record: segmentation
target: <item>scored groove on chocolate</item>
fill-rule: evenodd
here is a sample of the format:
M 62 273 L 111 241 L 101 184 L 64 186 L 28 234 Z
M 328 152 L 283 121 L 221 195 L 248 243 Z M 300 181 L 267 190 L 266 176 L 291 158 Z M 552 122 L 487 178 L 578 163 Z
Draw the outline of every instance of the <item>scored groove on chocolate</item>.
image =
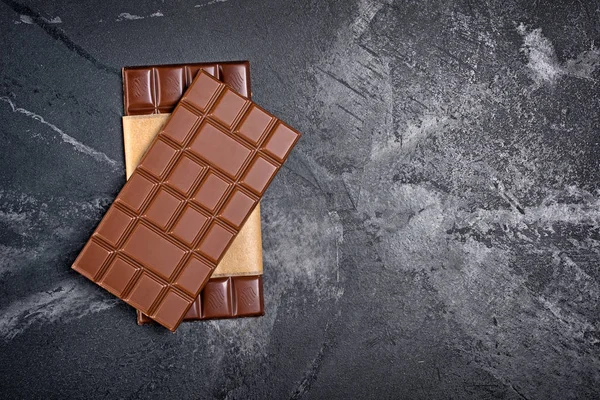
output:
M 249 317 L 260 316 L 264 315 L 263 290 L 262 277 L 259 275 L 255 276 L 236 276 L 210 279 L 195 302 L 185 315 L 184 320 L 196 320 Z M 138 312 L 137 322 L 141 325 L 153 322 L 151 318 Z
M 245 221 L 299 138 L 301 134 L 201 70 L 146 154 L 73 265 L 73 269 L 114 293 L 170 330 L 175 330 Z M 196 176 L 189 188 L 168 179 L 185 156 L 195 166 Z M 188 207 L 208 221 L 200 226 L 189 222 L 183 213 Z M 174 232 L 182 223 L 191 245 Z M 223 189 L 207 192 L 203 188 L 215 182 Z M 254 143 L 247 136 L 258 138 Z

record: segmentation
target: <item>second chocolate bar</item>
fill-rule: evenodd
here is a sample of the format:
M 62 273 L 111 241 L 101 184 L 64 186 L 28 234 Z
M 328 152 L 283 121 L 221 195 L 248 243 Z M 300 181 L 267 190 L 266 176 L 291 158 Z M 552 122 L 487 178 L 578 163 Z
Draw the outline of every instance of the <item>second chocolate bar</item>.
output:
M 176 329 L 236 235 L 299 138 L 300 134 L 247 99 L 241 96 L 202 70 L 198 75 L 164 127 L 74 263 L 73 268 L 171 330 Z

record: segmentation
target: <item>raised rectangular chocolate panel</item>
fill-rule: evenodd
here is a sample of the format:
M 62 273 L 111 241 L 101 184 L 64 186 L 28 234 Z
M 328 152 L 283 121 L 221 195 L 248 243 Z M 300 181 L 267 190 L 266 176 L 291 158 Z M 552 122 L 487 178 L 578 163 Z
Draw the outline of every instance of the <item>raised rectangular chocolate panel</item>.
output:
M 89 241 L 84 247 L 77 260 L 79 264 L 78 272 L 93 281 L 97 281 L 98 273 L 110 258 L 112 251 L 107 249 L 102 245 L 93 241 Z
M 126 212 L 118 208 L 113 208 L 106 215 L 98 228 L 98 235 L 101 236 L 113 246 L 117 246 L 119 240 L 123 235 L 124 232 L 131 226 L 135 220 L 135 216 L 131 216 Z
M 190 246 L 194 244 L 200 232 L 203 231 L 211 217 L 204 212 L 194 207 L 194 204 L 187 204 L 185 209 L 171 230 L 171 234 Z
M 210 211 L 214 211 L 229 190 L 233 185 L 215 173 L 211 171 L 207 175 L 203 183 L 198 189 L 193 198 L 196 202 L 198 204 Z
M 205 318 L 223 318 L 230 317 L 233 313 L 231 294 L 231 281 L 227 278 L 211 279 L 202 291 L 202 316 Z
M 175 106 L 183 94 L 186 84 L 186 77 L 184 67 L 158 67 L 154 69 L 156 78 L 156 91 L 157 103 L 159 107 L 167 111 L 162 112 L 167 112 Z
M 229 90 L 230 91 L 224 91 L 220 98 L 216 100 L 216 103 L 213 107 L 210 116 L 225 126 L 230 129 L 232 125 L 236 122 L 236 118 L 239 116 L 242 109 L 246 105 L 245 98 L 234 92 Z
M 189 157 L 185 156 L 180 159 L 170 174 L 166 182 L 170 186 L 177 190 L 184 195 L 187 195 L 195 184 L 197 180 L 202 178 L 204 167 Z
M 188 81 L 188 86 L 193 80 L 201 69 L 205 71 L 216 78 L 222 80 L 220 74 L 219 63 L 198 63 L 196 64 L 186 64 L 186 74 Z M 247 65 L 247 61 L 245 64 Z
M 261 147 L 261 150 L 270 155 L 278 161 L 283 162 L 297 139 L 297 133 L 289 127 L 280 122 L 276 126 L 272 131 L 267 139 Z
M 218 66 L 219 75 L 217 77 L 213 72 L 213 76 L 232 87 L 235 91 L 245 97 L 251 98 L 250 87 L 249 69 L 247 63 L 233 62 L 235 63 L 220 63 Z
M 198 244 L 197 249 L 198 252 L 214 262 L 216 266 L 222 255 L 236 234 L 232 230 L 215 220 L 214 219 L 211 225 Z
M 160 323 L 164 326 L 172 326 L 176 324 L 180 318 L 179 316 L 186 313 L 188 308 L 190 308 L 189 303 L 186 297 L 180 295 L 177 291 L 170 289 L 160 304 L 154 315 L 154 320 Z
M 118 198 L 115 201 L 120 204 L 124 205 L 126 209 L 131 209 L 136 215 L 151 198 L 151 194 L 157 187 L 156 183 L 140 174 L 137 174 L 131 177 L 124 186 L 120 193 Z
M 125 94 L 125 102 L 129 108 L 137 110 L 153 110 L 155 102 L 154 85 L 154 74 L 152 69 L 132 69 L 123 77 L 127 79 L 129 90 Z
M 151 274 L 144 272 L 136 281 L 132 290 L 127 297 L 127 302 L 142 312 L 149 313 L 153 305 L 156 301 L 160 294 L 167 285 L 160 280 L 152 276 Z
M 144 217 L 155 225 L 165 230 L 178 213 L 178 209 L 184 205 L 184 201 L 175 195 L 171 194 L 166 188 L 161 188 L 155 195 L 145 212 Z
M 233 291 L 232 295 L 233 303 L 233 309 L 234 315 L 239 316 L 243 315 L 247 316 L 252 315 L 262 315 L 264 312 L 264 307 L 262 293 L 262 280 L 256 279 L 254 277 L 246 276 L 244 277 L 237 277 L 232 280 Z
M 116 274 L 125 282 L 111 282 L 109 286 L 124 300 L 171 330 L 176 329 L 243 224 L 259 201 L 260 197 L 301 135 L 273 117 L 266 133 L 250 137 L 262 137 L 256 144 L 239 135 L 237 127 L 249 111 L 256 109 L 266 112 L 202 70 L 186 93 L 111 207 L 107 214 L 107 221 L 124 214 L 125 221 L 108 230 L 108 239 L 103 236 L 99 227 L 74 263 L 73 268 L 95 282 L 101 283 L 113 259 L 118 256 L 141 271 L 134 274 Z M 210 175 L 222 180 L 229 188 L 211 209 L 195 199 L 207 181 L 204 177 Z M 207 218 L 206 225 L 189 243 L 192 235 L 182 218 L 193 213 L 184 214 L 188 207 L 200 206 Z M 186 157 L 198 166 L 195 177 L 183 179 L 169 179 Z M 177 116 L 181 111 L 194 113 L 196 119 L 193 123 L 177 128 L 190 131 L 182 135 L 176 134 L 171 122 L 179 123 Z M 196 269 L 192 274 L 187 270 L 193 257 L 210 268 Z M 226 104 L 230 104 L 236 115 L 223 111 Z M 242 211 L 230 208 L 234 203 L 240 206 Z M 136 221 L 131 229 L 129 225 L 132 216 Z M 115 234 L 123 230 L 122 237 L 117 238 Z M 187 287 L 188 276 L 194 281 Z M 274 168 L 264 168 L 265 162 Z M 197 288 L 190 294 L 189 287 Z M 263 164 L 257 167 L 259 158 Z M 120 214 L 113 209 L 125 211 Z M 247 177 L 242 185 L 242 177 Z
M 209 163 L 213 164 L 215 168 L 226 174 L 234 180 L 252 152 L 251 148 L 247 147 L 242 143 L 229 136 L 214 123 L 206 120 L 196 132 L 194 139 L 190 143 L 188 149 Z
M 175 285 L 191 295 L 194 295 L 197 291 L 198 287 L 203 283 L 201 279 L 199 279 L 211 271 L 211 265 L 207 263 L 198 257 L 191 257 L 187 262 L 184 268 L 175 282 Z
M 269 183 L 271 178 L 277 169 L 277 165 L 259 154 L 252 161 L 242 177 L 241 182 L 244 186 L 258 195 L 261 196 Z
M 101 286 L 117 296 L 120 296 L 126 289 L 128 284 L 136 273 L 140 270 L 136 265 L 120 257 L 116 257 L 111 264 L 100 282 Z
M 168 238 L 162 235 L 157 231 L 142 223 L 139 223 L 130 234 L 128 239 L 119 251 L 131 257 L 143 265 L 148 270 L 167 280 L 171 277 L 176 268 L 186 255 L 187 250 L 183 246 L 179 246 Z
M 249 141 L 253 144 L 257 144 L 267 130 L 272 121 L 272 117 L 267 114 L 256 107 L 251 107 L 249 111 L 247 112 L 236 133 Z
M 180 112 L 175 115 L 171 116 L 171 123 L 166 133 L 170 138 L 179 144 L 183 143 L 189 134 L 190 135 L 193 131 L 192 129 L 197 120 L 197 118 L 195 114 L 185 109 L 181 109 Z
M 236 188 L 225 205 L 224 205 L 219 217 L 239 229 L 248 211 L 253 208 L 256 202 L 251 195 L 245 194 L 240 188 Z

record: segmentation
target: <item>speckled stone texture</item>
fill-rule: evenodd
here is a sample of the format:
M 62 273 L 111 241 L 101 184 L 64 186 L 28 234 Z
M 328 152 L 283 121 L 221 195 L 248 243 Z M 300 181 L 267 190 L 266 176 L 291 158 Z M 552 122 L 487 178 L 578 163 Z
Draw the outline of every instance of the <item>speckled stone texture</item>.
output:
M 441 1 L 341 0 L 337 1 L 203 0 L 134 4 L 113 0 L 98 2 L 0 0 L 0 146 L 0 398 L 182 398 L 245 398 L 568 399 L 600 397 L 600 163 L 600 9 L 595 1 Z M 254 100 L 305 134 L 262 201 L 265 267 L 265 318 L 183 324 L 175 335 L 160 327 L 137 327 L 134 310 L 70 270 L 71 264 L 125 180 L 120 116 L 122 112 L 120 67 L 130 65 L 250 59 Z

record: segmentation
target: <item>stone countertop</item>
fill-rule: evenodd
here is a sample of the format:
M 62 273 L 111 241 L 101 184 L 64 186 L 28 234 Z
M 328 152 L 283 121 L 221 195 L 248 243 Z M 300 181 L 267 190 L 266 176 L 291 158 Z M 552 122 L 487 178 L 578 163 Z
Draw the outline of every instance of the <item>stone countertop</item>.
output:
M 114 0 L 100 2 L 0 0 L 0 140 L 0 398 L 228 398 L 325 398 L 570 399 L 600 396 L 600 191 L 600 49 L 600 10 L 593 2 L 340 0 L 336 1 L 213 0 L 151 1 L 136 5 Z M 262 201 L 266 314 L 263 318 L 182 324 L 175 335 L 158 326 L 137 327 L 134 310 L 69 269 L 72 262 L 125 181 L 121 127 L 121 71 L 122 66 L 250 59 L 254 100 L 305 134 Z

